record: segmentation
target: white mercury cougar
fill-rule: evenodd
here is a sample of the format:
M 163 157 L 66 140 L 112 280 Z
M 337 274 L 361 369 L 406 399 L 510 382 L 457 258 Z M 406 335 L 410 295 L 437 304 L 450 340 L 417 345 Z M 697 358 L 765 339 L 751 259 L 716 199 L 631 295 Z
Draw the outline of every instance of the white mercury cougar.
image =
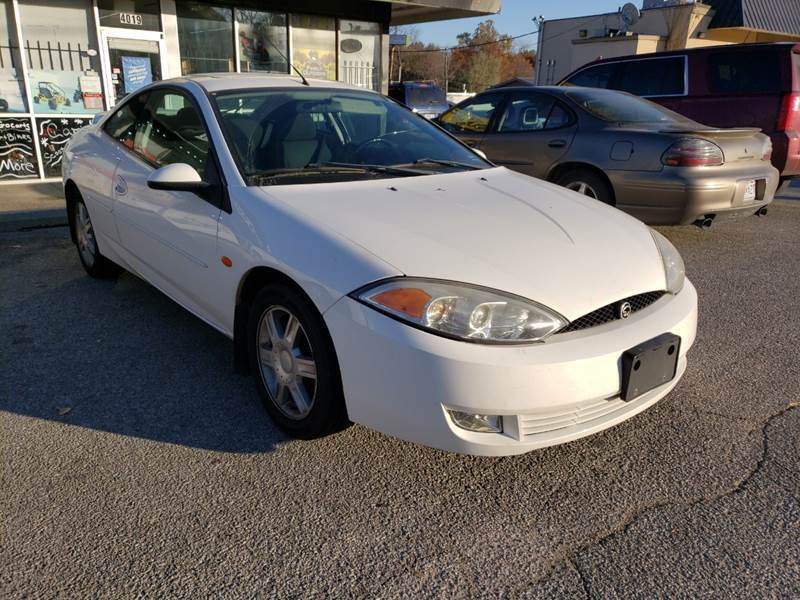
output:
M 663 236 L 614 208 L 564 189 L 496 166 L 422 117 L 380 94 L 326 81 L 307 82 L 289 75 L 197 75 L 160 82 L 141 89 L 73 137 L 64 154 L 63 179 L 72 237 L 85 270 L 93 277 L 115 276 L 123 268 L 142 278 L 233 340 L 236 370 L 253 374 L 260 397 L 276 425 L 292 436 L 314 439 L 353 421 L 400 438 L 451 451 L 482 455 L 515 454 L 596 433 L 635 415 L 665 396 L 683 375 L 696 331 L 697 297 L 678 252 Z

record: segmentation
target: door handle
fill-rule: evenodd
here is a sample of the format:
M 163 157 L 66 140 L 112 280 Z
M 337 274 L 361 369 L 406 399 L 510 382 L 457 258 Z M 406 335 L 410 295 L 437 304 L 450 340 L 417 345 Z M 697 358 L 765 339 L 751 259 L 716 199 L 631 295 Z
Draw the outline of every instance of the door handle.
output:
M 549 141 L 547 145 L 552 148 L 561 148 L 566 146 L 566 141 L 562 139 L 557 139 Z
M 121 176 L 117 176 L 115 185 L 114 190 L 118 195 L 122 195 L 126 194 L 127 190 L 127 185 L 125 181 Z

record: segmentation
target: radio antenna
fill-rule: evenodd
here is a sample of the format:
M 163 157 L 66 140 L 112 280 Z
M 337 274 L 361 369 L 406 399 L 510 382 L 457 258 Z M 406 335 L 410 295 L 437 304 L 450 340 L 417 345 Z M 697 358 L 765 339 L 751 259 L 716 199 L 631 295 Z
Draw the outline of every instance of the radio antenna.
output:
M 283 60 L 298 74 L 302 81 L 303 85 L 311 87 L 306 79 L 301 71 L 291 63 L 285 55 L 281 51 L 272 40 L 267 37 L 266 39 Z

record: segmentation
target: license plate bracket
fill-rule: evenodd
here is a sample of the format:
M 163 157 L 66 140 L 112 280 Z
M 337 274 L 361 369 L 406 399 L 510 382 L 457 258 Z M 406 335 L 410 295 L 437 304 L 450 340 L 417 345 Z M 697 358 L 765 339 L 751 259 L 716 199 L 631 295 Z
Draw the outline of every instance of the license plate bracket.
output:
M 673 379 L 676 373 L 681 340 L 679 336 L 670 333 L 666 333 L 642 343 L 624 352 L 622 356 L 622 377 L 621 396 L 624 401 L 630 401 L 655 388 Z

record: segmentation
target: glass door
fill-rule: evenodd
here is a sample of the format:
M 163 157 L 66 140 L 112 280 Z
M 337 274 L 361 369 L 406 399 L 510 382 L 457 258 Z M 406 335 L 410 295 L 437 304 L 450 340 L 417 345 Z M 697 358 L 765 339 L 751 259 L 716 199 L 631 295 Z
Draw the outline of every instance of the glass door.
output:
M 163 33 L 155 32 L 109 29 L 102 29 L 102 44 L 105 57 L 104 66 L 104 77 L 109 95 L 109 107 L 114 105 L 127 95 L 152 82 L 160 80 L 165 76 Z

